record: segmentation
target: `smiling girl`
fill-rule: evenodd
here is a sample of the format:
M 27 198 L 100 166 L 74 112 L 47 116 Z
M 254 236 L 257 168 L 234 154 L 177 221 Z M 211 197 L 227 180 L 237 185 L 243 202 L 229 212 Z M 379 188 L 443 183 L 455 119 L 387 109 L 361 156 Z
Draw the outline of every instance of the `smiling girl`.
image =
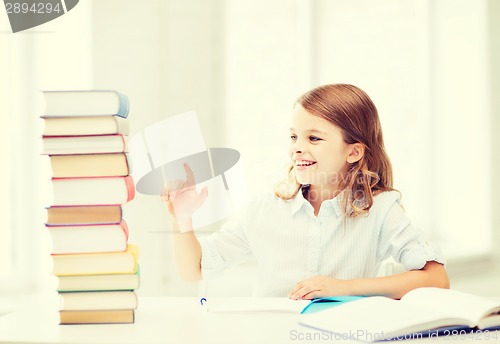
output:
M 232 217 L 218 232 L 198 240 L 192 230 L 191 217 L 207 196 L 207 189 L 196 192 L 194 176 L 189 166 L 185 165 L 187 180 L 175 190 L 165 190 L 165 197 L 175 230 L 179 232 L 174 238 L 174 252 L 180 273 L 187 280 L 195 281 L 254 258 L 258 264 L 258 277 L 254 290 L 255 296 L 287 296 L 294 299 L 308 299 L 338 295 L 381 295 L 398 298 L 414 288 L 429 286 L 448 288 L 449 283 L 442 255 L 407 218 L 400 203 L 400 193 L 392 188 L 392 167 L 385 151 L 380 123 L 376 107 L 366 93 L 355 86 L 344 84 L 333 84 L 315 88 L 299 98 L 293 108 L 290 132 L 290 156 L 292 164 L 287 180 L 276 186 L 274 195 L 265 195 L 251 203 L 237 216 Z M 406 271 L 392 276 L 376 277 L 382 262 L 390 256 L 403 265 Z

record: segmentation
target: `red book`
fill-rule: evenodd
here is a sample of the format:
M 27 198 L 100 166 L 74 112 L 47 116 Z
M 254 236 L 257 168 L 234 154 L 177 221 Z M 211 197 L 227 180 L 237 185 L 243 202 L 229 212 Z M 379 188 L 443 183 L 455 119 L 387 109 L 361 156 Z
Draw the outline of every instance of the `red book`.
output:
M 115 205 L 127 203 L 133 199 L 135 195 L 135 190 L 134 183 L 131 176 L 123 177 L 106 177 L 84 178 L 52 178 L 53 200 L 53 206 L 76 205 Z

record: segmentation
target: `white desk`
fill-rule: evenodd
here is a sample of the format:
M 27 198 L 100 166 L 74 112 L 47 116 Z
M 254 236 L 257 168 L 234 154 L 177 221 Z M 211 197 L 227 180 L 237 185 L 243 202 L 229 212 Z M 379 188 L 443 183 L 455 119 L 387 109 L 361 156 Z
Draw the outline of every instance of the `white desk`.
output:
M 18 310 L 0 317 L 0 343 L 141 343 L 249 343 L 304 343 L 339 342 L 335 340 L 319 336 L 322 333 L 298 324 L 298 315 L 290 313 L 268 314 L 229 314 L 203 313 L 198 298 L 140 297 L 136 315 L 135 324 L 91 325 L 58 325 L 57 305 L 51 300 L 27 300 Z M 435 343 L 436 339 L 426 338 L 411 341 L 407 343 Z M 316 333 L 319 338 L 306 340 L 305 338 Z M 444 341 L 451 338 L 440 337 L 436 340 Z M 341 341 L 345 342 L 360 343 L 356 341 Z

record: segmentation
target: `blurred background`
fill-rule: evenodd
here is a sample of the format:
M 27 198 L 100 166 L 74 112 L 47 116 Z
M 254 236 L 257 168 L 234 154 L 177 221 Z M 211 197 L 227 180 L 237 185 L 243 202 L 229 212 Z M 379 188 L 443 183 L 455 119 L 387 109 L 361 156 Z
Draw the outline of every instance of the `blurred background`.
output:
M 114 89 L 127 95 L 131 105 L 129 117 L 133 134 L 162 119 L 186 111 L 196 110 L 207 146 L 236 148 L 241 154 L 249 196 L 272 190 L 274 183 L 284 175 L 287 163 L 289 117 L 294 101 L 308 89 L 327 83 L 352 83 L 366 91 L 378 107 L 388 152 L 394 167 L 395 187 L 401 191 L 408 217 L 445 251 L 453 289 L 498 296 L 500 279 L 500 216 L 496 209 L 500 183 L 494 176 L 500 173 L 500 21 L 500 0 L 309 0 L 188 0 L 180 1 L 82 0 L 74 9 L 56 20 L 12 35 L 6 14 L 0 14 L 0 98 L 2 167 L 0 173 L 0 295 L 4 297 L 51 290 L 50 239 L 44 229 L 46 197 L 50 192 L 46 157 L 40 156 L 43 104 L 41 90 Z M 124 206 L 131 241 L 140 245 L 141 285 L 139 295 L 196 296 L 201 285 L 180 281 L 173 260 L 168 214 L 158 197 L 137 194 L 134 201 Z M 255 265 L 247 264 L 230 270 L 208 285 L 210 295 L 250 295 Z M 200 230 L 201 236 L 216 230 L 222 222 Z

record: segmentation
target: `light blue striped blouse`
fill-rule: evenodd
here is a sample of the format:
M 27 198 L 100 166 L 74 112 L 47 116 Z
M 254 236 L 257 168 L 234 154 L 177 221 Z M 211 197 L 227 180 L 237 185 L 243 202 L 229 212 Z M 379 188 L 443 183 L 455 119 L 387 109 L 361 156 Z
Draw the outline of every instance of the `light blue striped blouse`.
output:
M 321 275 L 339 279 L 368 278 L 376 276 L 382 261 L 391 256 L 407 270 L 420 269 L 429 261 L 445 262 L 440 250 L 425 240 L 423 232 L 413 226 L 400 205 L 400 194 L 394 191 L 381 193 L 374 197 L 374 203 L 367 216 L 351 219 L 345 224 L 339 197 L 323 202 L 317 217 L 312 206 L 299 191 L 295 198 L 287 201 L 281 200 L 273 195 L 263 196 L 250 203 L 243 211 L 229 219 L 218 232 L 199 238 L 202 249 L 202 276 L 207 278 L 237 264 L 253 259 L 257 259 L 258 273 L 254 291 L 254 296 L 274 296 L 285 297 L 299 281 L 314 276 Z

